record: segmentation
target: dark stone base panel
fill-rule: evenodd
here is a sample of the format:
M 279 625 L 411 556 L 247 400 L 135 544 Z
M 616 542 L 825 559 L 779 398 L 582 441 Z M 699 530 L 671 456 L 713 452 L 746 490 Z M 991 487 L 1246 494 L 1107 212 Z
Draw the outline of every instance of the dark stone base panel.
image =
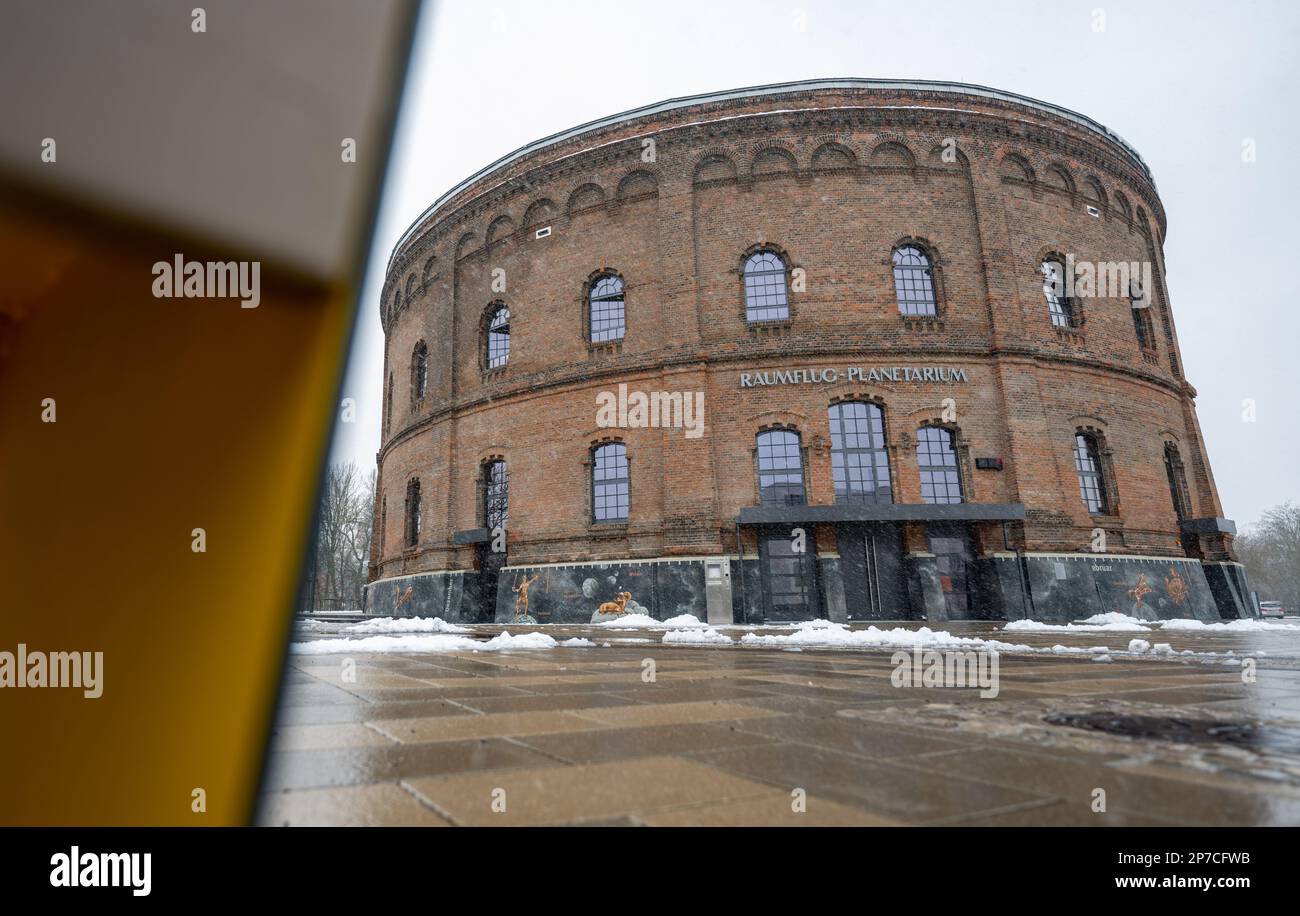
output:
M 1203 564 L 1205 576 L 1220 616 L 1225 619 L 1242 619 L 1258 617 L 1257 610 L 1253 601 L 1244 567 L 1238 563 L 1207 562 Z
M 1206 622 L 1255 616 L 1245 575 L 1239 564 L 1202 563 L 1195 560 L 1078 555 L 1029 557 L 985 557 L 974 560 L 969 572 L 972 617 L 1013 620 L 1028 619 L 1064 623 L 1112 610 L 1143 619 L 1195 618 Z M 481 607 L 479 575 L 472 571 L 414 575 L 381 580 L 366 588 L 366 612 L 383 616 L 437 616 L 454 623 L 511 622 L 515 616 L 515 585 L 536 575 L 529 589 L 529 613 L 540 623 L 587 623 L 601 603 L 613 601 L 624 590 L 651 616 L 661 620 L 688 613 L 707 621 L 704 560 L 689 560 L 507 568 L 502 571 L 495 610 Z M 903 557 L 898 580 L 882 583 L 882 590 L 898 597 L 881 604 L 881 620 L 925 620 L 938 625 L 948 619 L 934 559 L 923 554 Z M 862 568 L 849 558 L 819 557 L 814 612 L 838 620 L 857 620 L 870 601 Z M 766 623 L 760 559 L 746 556 L 743 565 L 733 558 L 729 561 L 734 623 Z
M 365 610 L 367 614 L 378 616 L 411 617 L 438 617 L 452 623 L 471 623 L 477 621 L 478 574 L 472 571 L 422 574 L 384 579 L 369 584 L 365 591 Z
M 1078 555 L 1062 556 L 1026 556 L 1022 560 L 1012 557 L 985 560 L 1008 568 L 986 574 L 985 581 L 1003 582 L 1005 589 L 1001 600 L 1008 613 L 1019 611 L 1024 591 L 1016 582 L 1015 566 L 1022 561 L 1028 578 L 1030 595 L 1028 617 L 1040 621 L 1065 623 L 1105 612 L 1117 612 L 1145 620 L 1185 618 L 1209 622 L 1221 619 L 1200 561 L 1176 558 L 1165 559 Z
M 687 560 L 637 563 L 633 562 L 533 567 L 507 567 L 501 571 L 494 619 L 498 623 L 509 623 L 515 618 L 517 594 L 512 590 L 528 578 L 537 577 L 529 586 L 528 613 L 539 623 L 589 623 L 600 604 L 615 601 L 619 592 L 631 592 L 633 602 L 645 607 L 645 613 L 660 620 L 691 613 L 702 621 L 707 619 L 704 560 Z

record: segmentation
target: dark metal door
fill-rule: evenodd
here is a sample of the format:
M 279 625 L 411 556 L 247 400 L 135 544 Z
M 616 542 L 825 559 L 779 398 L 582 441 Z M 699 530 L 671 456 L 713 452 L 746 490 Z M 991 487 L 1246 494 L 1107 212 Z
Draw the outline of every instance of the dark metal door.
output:
M 847 615 L 850 620 L 889 620 L 907 618 L 905 601 L 903 597 L 902 545 L 901 532 L 898 526 L 880 524 L 854 528 L 849 542 L 852 546 L 845 567 L 845 582 Z
M 497 596 L 501 570 L 507 563 L 506 551 L 492 552 L 490 542 L 477 544 L 477 557 L 480 576 L 480 591 L 481 599 L 478 611 L 478 622 L 493 622 L 496 616 Z

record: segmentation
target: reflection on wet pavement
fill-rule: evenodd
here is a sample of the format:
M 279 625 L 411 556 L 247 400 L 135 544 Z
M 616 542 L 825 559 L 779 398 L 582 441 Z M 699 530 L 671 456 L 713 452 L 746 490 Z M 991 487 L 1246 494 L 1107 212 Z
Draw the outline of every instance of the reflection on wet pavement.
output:
M 1003 631 L 997 623 L 954 622 L 942 626 L 954 636 L 994 639 L 1026 648 L 1000 652 L 998 696 L 982 699 L 977 687 L 896 687 L 894 648 L 834 649 L 665 644 L 662 630 L 623 631 L 599 627 L 504 628 L 514 635 L 540 630 L 557 639 L 587 638 L 589 648 L 367 652 L 291 655 L 259 821 L 266 824 L 762 824 L 1205 825 L 1300 824 L 1300 627 L 1133 632 Z M 1132 637 L 1170 644 L 1170 653 L 1129 652 Z M 347 628 L 317 625 L 298 640 L 347 637 Z M 467 636 L 485 640 L 501 634 L 501 626 L 475 626 Z M 734 641 L 745 628 L 727 628 Z

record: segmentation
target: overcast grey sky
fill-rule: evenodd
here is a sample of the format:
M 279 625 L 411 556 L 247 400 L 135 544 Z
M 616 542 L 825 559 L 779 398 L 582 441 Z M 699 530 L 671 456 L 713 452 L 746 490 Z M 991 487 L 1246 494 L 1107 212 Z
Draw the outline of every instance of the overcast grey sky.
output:
M 1226 515 L 1247 526 L 1275 503 L 1300 499 L 1300 423 L 1294 397 L 1300 326 L 1294 268 L 1300 241 L 1293 159 L 1300 143 L 1296 93 L 1299 88 L 1300 5 L 1293 2 L 992 2 L 984 0 L 893 2 L 570 2 L 494 3 L 481 0 L 447 0 L 426 9 L 420 26 L 344 394 L 358 400 L 357 422 L 340 425 L 333 458 L 373 467 L 380 434 L 383 353 L 377 306 L 385 262 L 402 231 L 444 191 L 491 161 L 531 141 L 586 121 L 663 99 L 744 86 L 821 77 L 914 78 L 978 83 L 1062 105 L 1097 119 L 1134 144 L 1153 170 L 1168 217 L 1167 278 L 1188 379 L 1198 388 L 1198 411 Z M 1256 400 L 1256 422 L 1243 422 L 1243 399 Z M 1255 141 L 1256 162 L 1242 162 L 1243 140 Z

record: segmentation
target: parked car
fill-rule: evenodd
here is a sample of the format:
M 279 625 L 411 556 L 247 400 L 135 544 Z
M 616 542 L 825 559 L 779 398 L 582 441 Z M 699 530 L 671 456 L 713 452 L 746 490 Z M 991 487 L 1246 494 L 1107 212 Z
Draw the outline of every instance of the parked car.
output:
M 1279 601 L 1259 601 L 1260 616 L 1263 618 L 1271 618 L 1269 617 L 1282 618 L 1285 614 L 1284 609 Z

